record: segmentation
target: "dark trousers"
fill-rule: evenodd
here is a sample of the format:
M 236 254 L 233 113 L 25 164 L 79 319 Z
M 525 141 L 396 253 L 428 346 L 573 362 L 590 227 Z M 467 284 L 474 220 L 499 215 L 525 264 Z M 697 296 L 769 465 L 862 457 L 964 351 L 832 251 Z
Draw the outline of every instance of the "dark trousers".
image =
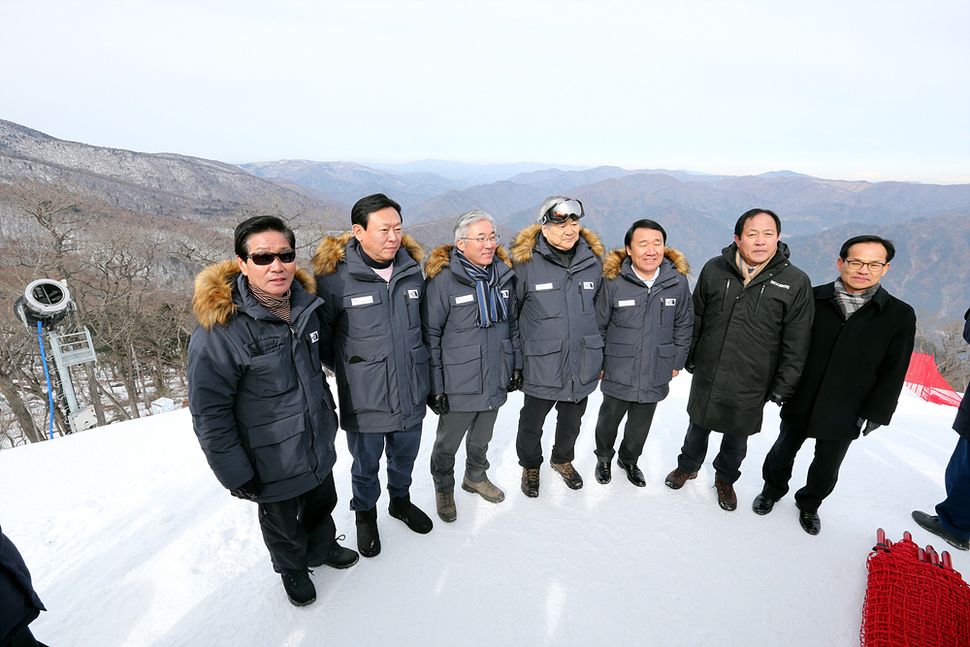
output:
M 725 483 L 732 484 L 740 478 L 740 466 L 746 456 L 748 436 L 728 434 L 723 434 L 719 452 L 713 461 L 713 465 L 718 479 Z M 712 430 L 701 427 L 691 422 L 686 433 L 683 447 L 678 458 L 678 465 L 681 470 L 690 473 L 697 472 L 705 459 Z
M 964 539 L 970 539 L 970 440 L 961 437 L 949 461 L 945 474 L 946 499 L 935 507 L 942 527 L 955 536 Z
M 542 429 L 546 416 L 554 405 L 557 410 L 557 423 L 551 461 L 558 464 L 570 462 L 574 459 L 575 443 L 580 432 L 581 420 L 587 405 L 588 397 L 576 402 L 570 402 L 547 400 L 525 395 L 523 406 L 520 413 L 516 443 L 516 447 L 520 465 L 525 468 L 536 468 L 542 464 L 542 450 L 541 443 Z
M 351 509 L 355 511 L 365 511 L 374 508 L 380 496 L 379 470 L 381 457 L 386 451 L 387 479 L 387 488 L 390 496 L 396 498 L 408 497 L 412 478 L 413 466 L 420 447 L 421 424 L 411 429 L 387 433 L 375 433 L 347 432 L 348 448 L 354 460 L 351 471 L 353 497 L 351 501 Z
M 609 462 L 615 454 L 614 447 L 620 423 L 625 414 L 627 417 L 623 438 L 618 452 L 619 460 L 625 464 L 635 465 L 641 454 L 651 426 L 657 403 L 639 403 L 620 400 L 604 394 L 596 425 L 595 434 L 596 448 L 594 453 L 600 461 Z
M 338 502 L 332 472 L 323 483 L 310 491 L 291 499 L 258 505 L 258 517 L 264 541 L 270 553 L 274 569 L 278 574 L 288 570 L 299 570 L 322 563 L 335 540 L 335 524 L 331 514 Z
M 466 437 L 466 458 L 465 477 L 476 483 L 483 482 L 489 465 L 486 454 L 497 416 L 497 410 L 478 412 L 451 412 L 447 414 L 439 415 L 436 436 L 431 458 L 431 472 L 436 492 L 453 492 L 455 484 L 454 470 L 456 453 L 461 444 L 462 438 Z
M 808 471 L 806 485 L 795 493 L 795 501 L 798 508 L 805 512 L 815 513 L 824 499 L 834 490 L 838 479 L 840 467 L 851 444 L 852 439 L 815 439 L 815 454 Z M 780 428 L 780 435 L 766 456 L 763 466 L 763 476 L 765 483 L 762 493 L 773 500 L 780 500 L 788 491 L 794 463 L 795 457 L 807 437 L 793 430 L 786 422 L 782 420 Z

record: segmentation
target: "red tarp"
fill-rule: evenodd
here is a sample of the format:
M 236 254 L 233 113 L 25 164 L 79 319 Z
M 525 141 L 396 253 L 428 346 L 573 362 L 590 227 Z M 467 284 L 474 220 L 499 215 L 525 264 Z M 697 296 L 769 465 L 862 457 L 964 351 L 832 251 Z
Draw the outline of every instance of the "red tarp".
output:
M 961 397 L 956 393 L 939 373 L 932 355 L 914 352 L 911 357 L 910 364 L 905 379 L 905 384 L 923 399 L 929 402 L 959 407 Z

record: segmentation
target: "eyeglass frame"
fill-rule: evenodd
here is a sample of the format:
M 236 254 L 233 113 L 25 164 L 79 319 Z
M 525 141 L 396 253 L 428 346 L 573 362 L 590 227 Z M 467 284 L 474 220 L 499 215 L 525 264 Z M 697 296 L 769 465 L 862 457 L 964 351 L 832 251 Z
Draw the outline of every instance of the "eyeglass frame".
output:
M 493 234 L 488 237 L 475 237 L 477 238 L 464 237 L 458 238 L 461 240 L 476 242 L 477 244 L 484 245 L 488 242 L 493 242 L 497 245 L 500 243 L 501 237 L 499 234 Z
M 874 262 L 865 262 L 854 260 L 846 260 L 842 261 L 847 264 L 850 270 L 854 271 L 858 271 L 865 267 L 870 271 L 876 272 L 880 271 L 890 263 Z

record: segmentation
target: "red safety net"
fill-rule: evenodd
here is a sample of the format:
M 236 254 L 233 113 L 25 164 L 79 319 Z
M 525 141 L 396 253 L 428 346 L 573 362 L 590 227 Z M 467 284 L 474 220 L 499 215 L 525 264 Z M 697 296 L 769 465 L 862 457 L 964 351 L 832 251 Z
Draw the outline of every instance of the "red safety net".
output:
M 929 402 L 959 407 L 961 398 L 946 381 L 939 372 L 932 355 L 914 352 L 912 356 L 905 378 L 905 384 L 923 399 Z
M 863 609 L 861 643 L 863 647 L 965 647 L 970 646 L 970 589 L 959 573 L 953 569 L 949 554 L 945 551 L 939 557 L 930 545 L 924 550 L 914 543 L 909 532 L 904 533 L 904 539 L 896 543 L 886 540 L 883 529 L 878 529 L 877 544 L 867 559 L 868 583 Z

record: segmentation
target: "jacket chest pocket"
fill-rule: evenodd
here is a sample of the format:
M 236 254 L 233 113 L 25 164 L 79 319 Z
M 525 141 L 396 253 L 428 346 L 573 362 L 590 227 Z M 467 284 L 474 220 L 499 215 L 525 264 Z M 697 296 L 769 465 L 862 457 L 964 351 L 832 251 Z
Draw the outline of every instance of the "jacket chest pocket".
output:
M 356 337 L 366 337 L 379 336 L 385 333 L 386 327 L 389 322 L 385 321 L 383 302 L 384 295 L 380 290 L 343 297 L 342 306 L 347 319 L 350 335 Z
M 613 307 L 610 320 L 610 324 L 623 328 L 637 328 L 641 327 L 643 315 L 641 303 L 639 299 L 617 299 L 612 303 Z
M 254 390 L 261 397 L 273 397 L 293 390 L 297 388 L 296 372 L 288 346 L 281 341 L 275 348 L 251 358 L 251 376 L 254 380 Z
M 531 285 L 523 310 L 531 309 L 533 316 L 537 319 L 561 318 L 565 305 L 565 296 L 562 284 L 558 282 L 546 282 Z
M 479 311 L 476 294 L 470 293 L 451 297 L 449 317 L 449 324 L 453 325 L 456 330 L 465 330 L 477 327 Z

